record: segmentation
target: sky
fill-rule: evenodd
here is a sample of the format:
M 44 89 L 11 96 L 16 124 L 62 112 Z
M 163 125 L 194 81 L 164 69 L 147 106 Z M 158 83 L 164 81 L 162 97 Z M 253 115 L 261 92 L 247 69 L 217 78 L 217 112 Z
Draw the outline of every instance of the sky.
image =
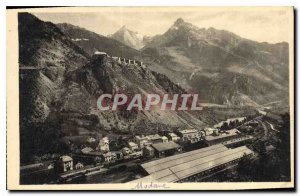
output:
M 102 7 L 98 8 L 87 8 L 83 11 L 82 8 L 67 8 L 58 10 L 40 10 L 37 12 L 30 12 L 42 20 L 57 23 L 69 23 L 86 29 L 102 35 L 107 35 L 112 34 L 125 25 L 129 29 L 137 32 L 141 35 L 154 36 L 152 35 L 162 34 L 168 30 L 178 18 L 182 18 L 183 20 L 201 28 L 206 28 L 213 27 L 217 29 L 221 29 L 230 31 L 242 37 L 260 42 L 276 43 L 290 40 L 290 35 L 292 20 L 291 13 L 287 7 L 259 7 L 181 7 Z

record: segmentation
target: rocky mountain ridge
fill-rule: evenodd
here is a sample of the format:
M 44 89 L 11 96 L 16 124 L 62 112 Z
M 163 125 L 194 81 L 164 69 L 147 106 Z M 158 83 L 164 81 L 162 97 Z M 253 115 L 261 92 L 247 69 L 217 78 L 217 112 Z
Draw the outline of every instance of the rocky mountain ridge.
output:
M 199 28 L 179 18 L 163 35 L 155 36 L 150 43 L 145 46 L 142 50 L 143 57 L 151 63 L 150 69 L 155 70 L 168 76 L 174 82 L 179 84 L 187 89 L 199 91 L 203 98 L 203 102 L 209 102 L 221 104 L 259 105 L 267 103 L 271 101 L 281 101 L 285 104 L 287 104 L 289 70 L 288 65 L 288 44 L 284 42 L 276 44 L 261 43 L 242 38 L 228 31 L 211 28 Z

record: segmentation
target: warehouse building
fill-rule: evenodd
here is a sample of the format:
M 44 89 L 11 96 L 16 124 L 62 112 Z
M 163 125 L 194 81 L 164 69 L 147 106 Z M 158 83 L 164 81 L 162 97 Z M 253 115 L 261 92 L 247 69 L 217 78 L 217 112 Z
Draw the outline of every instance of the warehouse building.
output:
M 213 146 L 192 151 L 157 160 L 140 165 L 145 171 L 148 175 L 142 178 L 129 182 L 129 183 L 152 182 L 162 182 L 166 183 L 177 182 L 189 182 L 198 181 L 207 176 L 224 169 L 235 164 L 245 156 L 250 156 L 254 153 L 245 146 L 240 147 L 232 149 L 229 149 L 223 145 L 219 144 Z

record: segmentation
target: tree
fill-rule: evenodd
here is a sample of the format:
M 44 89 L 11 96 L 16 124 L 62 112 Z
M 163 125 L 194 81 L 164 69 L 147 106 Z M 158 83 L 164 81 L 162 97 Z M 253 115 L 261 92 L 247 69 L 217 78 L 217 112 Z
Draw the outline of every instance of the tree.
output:
M 230 121 L 229 125 L 229 129 L 233 129 L 235 126 L 235 121 Z
M 275 144 L 276 150 L 271 152 L 266 151 L 265 143 L 262 141 L 258 141 L 255 146 L 255 149 L 259 152 L 258 160 L 250 162 L 245 158 L 239 162 L 237 170 L 242 181 L 256 181 L 265 182 L 286 181 L 290 181 L 290 123 L 289 114 L 283 114 L 282 117 L 282 122 L 279 127 L 280 134 L 278 134 L 279 142 Z
M 280 167 L 279 169 L 282 177 L 289 181 L 291 176 L 290 175 L 291 170 L 290 165 L 290 115 L 287 113 L 286 113 L 282 115 L 281 114 L 282 122 L 279 126 L 279 131 L 280 131 L 278 135 L 279 139 L 278 143 L 276 145 L 276 153 L 278 154 Z
M 229 126 L 227 122 L 224 122 L 222 126 L 221 125 L 220 130 L 229 130 Z
M 247 181 L 251 175 L 253 171 L 253 165 L 251 164 L 251 160 L 249 156 L 244 155 L 242 159 L 239 162 L 237 167 L 237 171 L 239 174 L 239 175 L 243 176 L 243 179 L 244 177 L 246 181 Z

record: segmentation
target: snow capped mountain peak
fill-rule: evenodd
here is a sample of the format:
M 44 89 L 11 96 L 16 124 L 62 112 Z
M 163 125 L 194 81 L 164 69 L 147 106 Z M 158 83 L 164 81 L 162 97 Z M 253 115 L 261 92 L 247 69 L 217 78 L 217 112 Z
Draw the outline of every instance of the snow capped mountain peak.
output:
M 143 41 L 143 36 L 139 35 L 138 32 L 133 31 L 128 29 L 125 24 L 117 31 L 110 37 L 121 42 L 128 46 L 129 46 L 135 49 L 139 49 L 143 47 L 144 46 Z
M 128 30 L 126 25 L 124 25 L 116 32 L 121 31 L 127 31 Z

